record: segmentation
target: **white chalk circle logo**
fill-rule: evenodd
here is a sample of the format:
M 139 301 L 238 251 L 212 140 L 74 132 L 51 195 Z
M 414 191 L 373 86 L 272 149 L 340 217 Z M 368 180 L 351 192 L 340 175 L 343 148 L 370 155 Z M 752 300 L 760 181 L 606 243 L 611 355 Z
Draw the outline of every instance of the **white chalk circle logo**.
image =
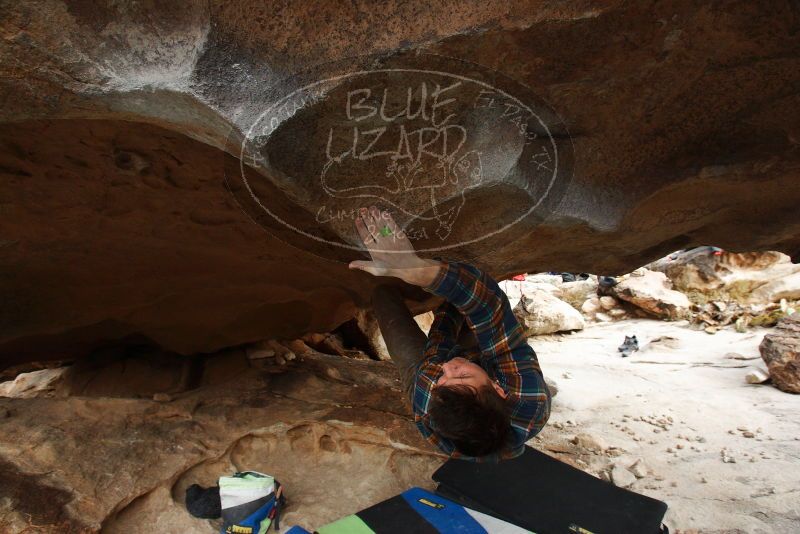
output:
M 267 103 L 246 131 L 231 136 L 227 151 L 237 157 L 238 170 L 226 165 L 227 183 L 240 205 L 256 222 L 281 239 L 323 255 L 348 261 L 347 250 L 364 250 L 352 224 L 360 207 L 374 205 L 391 213 L 418 252 L 438 252 L 467 247 L 516 227 L 523 232 L 546 219 L 559 203 L 571 175 L 572 143 L 559 116 L 528 88 L 499 73 L 471 63 L 429 54 L 410 54 L 379 58 L 354 58 L 310 70 L 278 83 L 263 97 Z

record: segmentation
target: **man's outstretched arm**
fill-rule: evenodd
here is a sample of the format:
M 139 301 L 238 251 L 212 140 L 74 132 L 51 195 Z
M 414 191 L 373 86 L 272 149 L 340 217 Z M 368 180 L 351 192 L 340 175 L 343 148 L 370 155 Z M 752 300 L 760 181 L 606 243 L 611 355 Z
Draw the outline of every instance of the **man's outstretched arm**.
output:
M 474 266 L 464 263 L 419 258 L 410 241 L 398 227 L 388 212 L 381 212 L 374 207 L 368 210 L 364 208 L 356 222 L 356 227 L 373 260 L 350 262 L 349 268 L 358 268 L 376 276 L 392 276 L 421 287 L 431 293 L 441 296 L 454 305 L 465 318 L 475 336 L 484 357 L 492 360 L 525 342 L 521 327 L 511 311 L 507 297 L 494 279 Z

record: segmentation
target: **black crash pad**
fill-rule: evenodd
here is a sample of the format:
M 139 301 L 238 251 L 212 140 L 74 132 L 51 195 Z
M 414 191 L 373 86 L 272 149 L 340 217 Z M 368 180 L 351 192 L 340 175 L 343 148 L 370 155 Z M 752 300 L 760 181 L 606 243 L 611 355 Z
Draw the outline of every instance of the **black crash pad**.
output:
M 577 533 L 582 534 L 656 534 L 668 531 L 660 525 L 668 506 L 664 502 L 612 485 L 527 446 L 525 453 L 517 458 L 496 463 L 480 463 L 450 459 L 433 474 L 433 480 L 439 484 L 437 493 L 458 503 L 541 534 Z

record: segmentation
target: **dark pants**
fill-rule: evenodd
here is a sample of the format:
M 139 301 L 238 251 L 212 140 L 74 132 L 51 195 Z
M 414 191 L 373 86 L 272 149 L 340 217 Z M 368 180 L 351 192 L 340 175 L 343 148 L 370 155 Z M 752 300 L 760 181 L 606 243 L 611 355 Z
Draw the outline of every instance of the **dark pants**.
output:
M 417 365 L 423 358 L 427 337 L 414 319 L 411 313 L 405 304 L 399 289 L 395 286 L 379 285 L 374 290 L 372 296 L 372 306 L 388 351 L 399 372 L 405 399 L 411 401 L 414 387 L 414 372 Z
M 396 286 L 380 285 L 373 290 L 372 301 L 373 309 L 389 353 L 399 372 L 405 398 L 412 402 L 413 391 L 415 383 L 415 369 L 418 363 L 423 359 L 427 338 L 425 334 L 416 322 L 413 316 L 405 304 L 400 290 Z M 477 345 L 470 329 L 462 325 L 457 341 L 463 348 L 473 348 Z

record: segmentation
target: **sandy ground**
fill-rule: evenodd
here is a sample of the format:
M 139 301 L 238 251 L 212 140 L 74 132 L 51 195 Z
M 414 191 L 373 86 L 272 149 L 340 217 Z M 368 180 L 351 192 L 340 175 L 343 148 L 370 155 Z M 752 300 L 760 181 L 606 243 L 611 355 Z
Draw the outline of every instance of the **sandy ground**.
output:
M 553 451 L 568 450 L 564 445 L 578 433 L 587 433 L 618 449 L 602 454 L 583 456 L 577 462 L 602 477 L 616 464 L 627 467 L 641 457 L 649 469 L 648 475 L 634 482 L 631 489 L 669 503 L 666 521 L 672 532 L 694 529 L 703 532 L 787 533 L 800 531 L 800 396 L 783 393 L 769 385 L 748 385 L 744 378 L 749 366 L 762 364 L 757 347 L 767 329 L 740 334 L 729 328 L 712 335 L 691 329 L 687 324 L 640 319 L 590 326 L 582 331 L 566 335 L 537 337 L 528 340 L 539 356 L 545 376 L 554 378 L 559 388 L 549 424 L 532 445 Z M 638 336 L 641 350 L 623 359 L 616 349 L 628 334 Z M 731 359 L 730 352 L 753 360 Z M 666 336 L 675 339 L 652 342 Z

